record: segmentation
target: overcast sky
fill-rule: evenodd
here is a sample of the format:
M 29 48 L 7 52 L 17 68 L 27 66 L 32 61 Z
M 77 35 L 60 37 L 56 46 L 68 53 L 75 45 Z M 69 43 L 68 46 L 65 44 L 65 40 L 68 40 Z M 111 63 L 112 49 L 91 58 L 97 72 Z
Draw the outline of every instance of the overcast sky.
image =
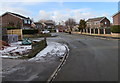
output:
M 58 2 L 36 2 L 32 1 L 32 2 L 26 0 L 26 2 L 4 2 L 3 0 L 0 6 L 1 8 L 0 15 L 1 15 L 6 12 L 9 11 L 7 12 L 12 12 L 20 14 L 34 19 L 34 21 L 37 21 L 42 19 L 49 20 L 55 20 L 56 22 L 68 20 L 66 19 L 70 18 L 74 18 L 78 23 L 80 19 L 85 19 L 97 17 L 106 16 L 112 23 L 112 15 L 116 13 L 118 10 L 118 2 L 86 2 L 88 1 L 84 2 L 62 2 L 64 1 Z

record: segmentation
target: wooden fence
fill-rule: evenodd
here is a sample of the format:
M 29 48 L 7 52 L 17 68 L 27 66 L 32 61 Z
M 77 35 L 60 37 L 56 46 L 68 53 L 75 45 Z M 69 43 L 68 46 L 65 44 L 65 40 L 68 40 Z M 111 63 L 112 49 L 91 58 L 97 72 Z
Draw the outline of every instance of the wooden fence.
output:
M 10 29 L 12 30 L 7 30 L 7 34 L 14 34 L 18 35 L 18 40 L 22 40 L 23 34 L 22 33 L 22 29 Z

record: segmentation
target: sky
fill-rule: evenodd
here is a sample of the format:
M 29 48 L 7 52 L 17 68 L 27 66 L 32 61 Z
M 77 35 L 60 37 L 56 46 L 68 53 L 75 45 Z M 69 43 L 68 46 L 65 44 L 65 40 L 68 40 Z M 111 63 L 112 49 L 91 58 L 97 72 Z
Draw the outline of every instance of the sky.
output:
M 0 15 L 1 15 L 6 12 L 12 12 L 32 18 L 35 22 L 36 22 L 42 19 L 49 20 L 53 20 L 58 23 L 58 22 L 65 21 L 69 18 L 72 18 L 76 20 L 77 23 L 78 21 L 79 23 L 80 19 L 84 19 L 86 20 L 90 18 L 106 16 L 112 23 L 112 15 L 118 12 L 118 2 L 62 2 L 64 1 L 58 2 L 30 2 L 26 1 L 28 2 L 2 2 L 0 6 L 1 7 L 0 10 L 1 8 Z

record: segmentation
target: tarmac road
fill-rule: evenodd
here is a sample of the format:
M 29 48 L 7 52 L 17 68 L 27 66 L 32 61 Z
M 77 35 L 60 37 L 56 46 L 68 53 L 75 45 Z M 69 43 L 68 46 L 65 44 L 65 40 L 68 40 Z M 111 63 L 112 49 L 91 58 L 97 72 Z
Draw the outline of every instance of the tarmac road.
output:
M 96 38 L 88 36 L 82 35 L 75 35 L 71 34 L 71 35 L 67 33 L 58 33 L 60 40 L 55 40 L 60 42 L 64 42 L 68 43 L 69 49 L 70 47 L 70 52 L 66 62 L 65 64 L 58 73 L 53 82 L 56 81 L 117 81 L 118 79 L 118 40 L 109 39 L 111 40 L 106 39 Z
M 55 81 L 117 81 L 118 79 L 118 41 L 116 40 L 111 40 L 96 38 L 90 37 L 83 35 L 76 35 L 65 33 L 57 33 L 58 36 L 57 37 L 47 38 L 48 41 L 55 41 L 68 44 L 70 51 L 69 50 L 69 55 L 66 62 L 59 72 L 54 80 Z M 28 82 L 35 81 L 47 81 L 47 80 L 54 71 L 57 66 L 59 65 L 59 61 L 46 62 L 40 63 L 42 62 L 27 62 L 25 61 L 15 66 L 11 71 L 7 73 L 3 73 L 3 82 L 8 81 L 24 81 Z M 56 33 L 55 34 L 56 36 Z

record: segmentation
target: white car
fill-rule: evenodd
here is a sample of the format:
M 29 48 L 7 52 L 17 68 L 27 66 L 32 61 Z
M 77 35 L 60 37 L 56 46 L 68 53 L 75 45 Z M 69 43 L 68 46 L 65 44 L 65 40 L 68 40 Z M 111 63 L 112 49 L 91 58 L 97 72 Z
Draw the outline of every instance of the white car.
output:
M 46 30 L 44 31 L 41 32 L 43 33 L 50 33 L 50 31 Z

